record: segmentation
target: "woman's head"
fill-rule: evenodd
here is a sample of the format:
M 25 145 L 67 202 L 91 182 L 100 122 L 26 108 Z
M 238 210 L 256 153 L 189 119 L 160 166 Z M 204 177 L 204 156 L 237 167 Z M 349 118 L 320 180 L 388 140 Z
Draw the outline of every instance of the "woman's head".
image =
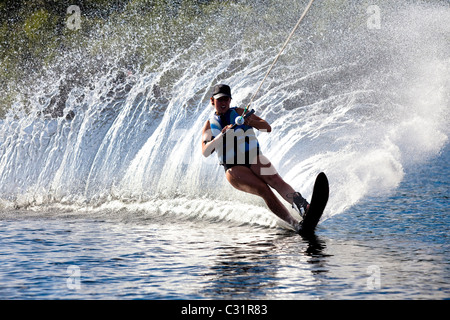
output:
M 217 115 L 218 114 L 223 114 L 227 112 L 230 106 L 231 101 L 232 97 L 231 94 L 231 90 L 229 86 L 224 84 L 219 84 L 214 87 L 214 90 L 211 99 L 211 104 L 215 107 Z

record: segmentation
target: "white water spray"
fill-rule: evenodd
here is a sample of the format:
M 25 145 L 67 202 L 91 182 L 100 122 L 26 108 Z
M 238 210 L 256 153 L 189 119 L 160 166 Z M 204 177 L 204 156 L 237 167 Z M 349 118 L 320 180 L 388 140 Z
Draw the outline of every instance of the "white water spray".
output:
M 158 216 L 170 213 L 177 219 L 188 217 L 193 219 L 228 220 L 273 226 L 275 220 L 259 198 L 238 192 L 227 183 L 214 156 L 204 160 L 200 151 L 200 129 L 213 111 L 208 102 L 212 86 L 220 82 L 229 84 L 233 91 L 233 105 L 243 106 L 255 90 L 280 45 L 270 42 L 275 36 L 263 30 L 249 42 L 245 29 L 237 29 L 232 44 L 225 48 L 204 48 L 208 34 L 200 34 L 197 40 L 163 61 L 157 68 L 136 70 L 131 73 L 113 70 L 97 78 L 92 86 L 72 87 L 65 102 L 65 111 L 73 110 L 75 116 L 71 121 L 63 117 L 50 118 L 39 114 L 48 104 L 48 95 L 38 91 L 34 93 L 30 112 L 18 101 L 0 123 L 0 207 L 29 207 L 62 206 L 66 208 L 102 208 L 106 210 L 148 210 Z M 310 197 L 314 179 L 318 172 L 325 171 L 330 179 L 330 198 L 324 219 L 343 212 L 368 195 L 384 196 L 394 190 L 402 180 L 405 167 L 425 161 L 439 152 L 447 142 L 449 131 L 449 60 L 448 33 L 443 26 L 450 25 L 450 9 L 444 5 L 429 6 L 412 4 L 399 7 L 391 6 L 380 30 L 368 30 L 361 27 L 345 30 L 345 13 L 336 24 L 325 26 L 329 6 L 322 4 L 305 21 L 309 28 L 292 39 L 253 105 L 260 116 L 272 124 L 272 134 L 260 133 L 258 137 L 263 151 L 284 178 L 306 197 Z M 355 10 L 365 19 L 367 10 Z M 290 7 L 289 0 L 283 6 L 287 11 Z M 265 44 L 258 48 L 258 40 Z

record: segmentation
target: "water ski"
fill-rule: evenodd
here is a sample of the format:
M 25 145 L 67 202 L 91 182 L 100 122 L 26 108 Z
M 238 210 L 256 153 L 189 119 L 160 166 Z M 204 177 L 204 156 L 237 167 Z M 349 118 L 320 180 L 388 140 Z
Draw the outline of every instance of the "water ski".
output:
M 300 235 L 305 236 L 312 235 L 321 217 L 327 203 L 329 196 L 329 185 L 328 180 L 325 173 L 321 172 L 317 177 L 314 185 L 313 192 L 309 208 L 305 214 L 302 223 L 301 229 L 299 232 Z

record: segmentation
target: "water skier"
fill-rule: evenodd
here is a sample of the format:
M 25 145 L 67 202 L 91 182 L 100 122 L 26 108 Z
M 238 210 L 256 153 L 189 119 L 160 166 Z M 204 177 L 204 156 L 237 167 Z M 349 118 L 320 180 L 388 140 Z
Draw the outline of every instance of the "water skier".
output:
M 253 128 L 267 132 L 271 132 L 271 127 L 268 122 L 253 114 L 246 118 L 243 124 L 230 128 L 235 124 L 236 118 L 240 118 L 244 111 L 241 107 L 230 108 L 231 98 L 231 90 L 228 85 L 220 84 L 214 87 L 211 103 L 215 109 L 213 116 L 205 123 L 202 133 L 202 153 L 206 158 L 216 151 L 219 158 L 220 164 L 224 166 L 226 178 L 233 187 L 239 190 L 262 197 L 270 210 L 280 218 L 289 224 L 298 232 L 301 227 L 301 222 L 297 221 L 274 193 L 272 187 L 301 214 L 305 213 L 309 205 L 304 198 L 282 179 L 268 159 L 261 152 Z

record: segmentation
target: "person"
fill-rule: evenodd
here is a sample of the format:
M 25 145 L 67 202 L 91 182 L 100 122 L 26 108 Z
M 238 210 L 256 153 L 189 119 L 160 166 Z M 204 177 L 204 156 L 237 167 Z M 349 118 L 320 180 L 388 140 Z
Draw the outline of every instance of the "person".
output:
M 288 210 L 271 189 L 275 190 L 302 215 L 309 207 L 309 203 L 287 183 L 280 176 L 267 157 L 263 155 L 256 137 L 253 128 L 264 132 L 271 132 L 271 126 L 267 121 L 253 114 L 245 118 L 244 122 L 232 128 L 238 118 L 242 121 L 244 109 L 237 107 L 231 108 L 231 88 L 225 84 L 217 84 L 214 88 L 210 101 L 215 110 L 211 118 L 205 122 L 202 132 L 202 156 L 209 157 L 212 153 L 217 152 L 220 164 L 224 166 L 226 178 L 231 185 L 238 190 L 262 197 L 268 207 L 273 213 L 293 227 L 298 232 L 301 228 L 301 224 Z

